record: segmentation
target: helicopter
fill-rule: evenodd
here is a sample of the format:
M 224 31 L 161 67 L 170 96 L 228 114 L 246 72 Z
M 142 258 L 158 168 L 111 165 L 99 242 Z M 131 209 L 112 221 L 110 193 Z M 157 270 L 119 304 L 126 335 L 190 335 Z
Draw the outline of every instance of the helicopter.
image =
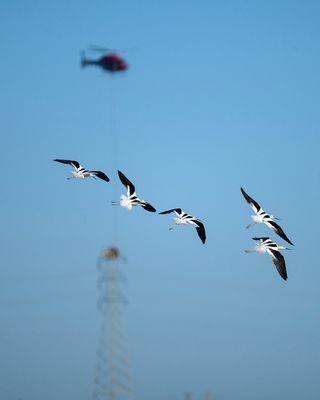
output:
M 90 46 L 90 50 L 101 52 L 104 54 L 98 59 L 93 59 L 87 58 L 84 51 L 81 51 L 81 67 L 85 67 L 89 65 L 95 65 L 110 73 L 121 72 L 127 70 L 129 66 L 125 60 L 114 51 L 107 48 L 96 46 Z

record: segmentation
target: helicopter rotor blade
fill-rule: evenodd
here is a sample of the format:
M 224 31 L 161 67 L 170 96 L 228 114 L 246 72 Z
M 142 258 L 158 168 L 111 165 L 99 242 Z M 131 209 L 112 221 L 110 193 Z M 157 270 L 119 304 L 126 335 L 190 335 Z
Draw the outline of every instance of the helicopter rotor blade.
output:
M 137 47 L 123 48 L 119 48 L 113 49 L 115 48 L 110 48 L 94 45 L 90 45 L 89 47 L 88 45 L 88 50 L 97 52 L 106 53 L 120 53 L 137 52 L 139 49 Z
M 95 45 L 90 45 L 89 48 L 90 50 L 98 52 L 112 52 L 113 50 L 109 48 L 104 47 Z

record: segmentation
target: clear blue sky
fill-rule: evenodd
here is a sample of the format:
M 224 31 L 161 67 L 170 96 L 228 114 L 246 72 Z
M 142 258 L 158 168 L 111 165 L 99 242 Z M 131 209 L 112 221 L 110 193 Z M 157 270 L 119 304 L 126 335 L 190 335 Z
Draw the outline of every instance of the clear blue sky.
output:
M 135 183 L 138 193 L 160 211 L 178 206 L 202 219 L 207 229 L 207 243 L 203 246 L 192 227 L 180 227 L 169 232 L 170 217 L 133 210 L 117 209 L 118 244 L 127 259 L 125 292 L 129 300 L 126 322 L 137 399 L 182 399 L 185 391 L 193 392 L 195 400 L 203 399 L 205 391 L 211 390 L 219 400 L 320 399 L 319 294 L 320 269 L 318 248 L 320 187 L 319 182 L 320 116 L 319 112 L 320 64 L 320 4 L 316 1 L 76 1 L 34 2 L 3 0 L 0 6 L 1 63 L 0 120 L 2 136 L 0 314 L 0 398 L 8 400 L 86 400 L 91 398 L 100 316 L 96 308 L 96 259 L 103 246 L 114 243 L 114 210 L 110 203 L 124 191 L 115 172 L 119 168 Z M 288 281 L 280 279 L 268 255 L 245 254 L 243 250 L 253 246 L 252 236 L 269 235 L 279 243 L 283 242 L 263 225 L 246 230 L 252 212 L 240 194 L 241 185 L 267 210 L 282 218 L 281 225 L 296 247 L 286 254 Z M 124 55 L 130 65 L 128 72 L 114 79 L 95 68 L 80 69 L 78 53 L 90 43 L 127 50 Z M 53 158 L 77 159 L 85 166 L 105 171 L 111 178 L 110 185 L 100 181 L 66 181 L 70 167 L 52 163 Z M 118 148 L 115 156 L 111 133 L 116 132 Z

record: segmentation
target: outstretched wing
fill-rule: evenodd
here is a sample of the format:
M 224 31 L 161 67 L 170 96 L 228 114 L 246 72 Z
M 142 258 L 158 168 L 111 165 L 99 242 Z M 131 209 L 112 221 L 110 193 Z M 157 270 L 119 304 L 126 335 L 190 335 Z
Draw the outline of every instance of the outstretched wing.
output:
M 60 163 L 72 165 L 75 169 L 79 169 L 80 167 L 80 166 L 79 162 L 78 162 L 74 160 L 57 159 L 52 160 Z
M 267 249 L 268 253 L 271 255 L 272 259 L 273 262 L 276 267 L 278 272 L 283 279 L 286 280 L 287 280 L 287 273 L 286 269 L 285 260 L 283 256 L 279 251 L 275 250 Z
M 111 181 L 110 180 L 108 176 L 104 173 L 100 171 L 89 171 L 93 174 L 99 178 L 107 182 Z
M 123 185 L 128 189 L 129 195 L 131 195 L 135 193 L 135 186 L 129 180 L 122 172 L 118 170 L 118 172 L 119 178 Z
M 281 227 L 275 222 L 273 221 L 264 221 L 265 224 L 279 235 L 279 236 L 290 244 L 293 245 L 293 244 L 288 238 Z
M 181 212 L 183 211 L 179 208 L 176 208 L 172 209 L 158 213 L 161 214 L 168 214 L 172 212 L 177 212 L 179 214 L 183 213 Z
M 269 239 L 269 237 L 253 237 L 252 239 L 254 240 L 263 242 Z
M 141 203 L 141 206 L 147 211 L 152 212 L 156 212 L 156 210 L 151 204 L 144 202 L 145 203 Z
M 206 240 L 206 234 L 205 229 L 203 223 L 202 224 L 199 220 L 195 221 L 196 225 L 196 228 L 198 235 L 203 243 L 204 244 Z
M 241 191 L 244 197 L 247 202 L 251 207 L 255 213 L 256 214 L 258 213 L 261 208 L 259 204 L 253 199 L 244 191 L 242 187 L 241 186 Z

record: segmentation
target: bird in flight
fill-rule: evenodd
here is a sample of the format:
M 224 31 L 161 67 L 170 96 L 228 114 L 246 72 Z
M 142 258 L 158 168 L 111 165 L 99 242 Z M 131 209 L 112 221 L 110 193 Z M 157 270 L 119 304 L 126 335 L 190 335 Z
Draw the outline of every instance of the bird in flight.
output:
M 144 200 L 138 198 L 135 191 L 135 187 L 132 183 L 122 172 L 118 170 L 119 179 L 126 188 L 127 190 L 127 196 L 121 194 L 120 199 L 120 201 L 112 201 L 113 206 L 114 205 L 119 205 L 130 210 L 131 210 L 133 206 L 137 206 L 138 205 L 142 206 L 145 210 L 151 212 L 155 212 L 156 210 L 152 205 L 148 203 Z
M 158 213 L 161 214 L 168 214 L 174 212 L 177 217 L 173 217 L 173 221 L 178 225 L 185 224 L 190 224 L 195 226 L 199 237 L 201 239 L 202 243 L 205 243 L 206 239 L 206 234 L 204 226 L 202 222 L 198 219 L 197 218 L 186 213 L 179 208 L 176 208 L 165 211 Z M 174 228 L 172 227 L 171 226 L 170 230 Z
M 254 237 L 251 239 L 261 242 L 255 246 L 253 250 L 245 250 L 246 253 L 258 252 L 259 253 L 268 253 L 272 258 L 272 260 L 277 269 L 278 272 L 283 279 L 287 281 L 287 274 L 285 260 L 283 256 L 280 252 L 280 250 L 292 250 L 284 246 L 279 245 L 274 242 L 268 237 Z
M 71 165 L 74 169 L 74 171 L 71 171 L 71 176 L 67 177 L 67 179 L 71 179 L 74 178 L 79 179 L 83 179 L 88 177 L 92 177 L 96 179 L 96 177 L 97 177 L 107 182 L 110 180 L 108 176 L 104 173 L 100 171 L 90 170 L 88 170 L 81 166 L 79 162 L 74 160 L 54 159 L 53 161 L 59 162 L 60 163 L 67 164 Z
M 293 244 L 286 235 L 283 230 L 274 220 L 278 220 L 278 218 L 277 218 L 272 215 L 265 212 L 256 201 L 249 196 L 243 189 L 241 186 L 241 191 L 245 199 L 250 206 L 253 210 L 255 214 L 251 216 L 251 217 L 253 221 L 252 223 L 246 226 L 246 228 L 248 228 L 255 224 L 259 223 L 263 223 L 269 227 L 270 228 L 283 239 L 290 244 L 293 245 Z

